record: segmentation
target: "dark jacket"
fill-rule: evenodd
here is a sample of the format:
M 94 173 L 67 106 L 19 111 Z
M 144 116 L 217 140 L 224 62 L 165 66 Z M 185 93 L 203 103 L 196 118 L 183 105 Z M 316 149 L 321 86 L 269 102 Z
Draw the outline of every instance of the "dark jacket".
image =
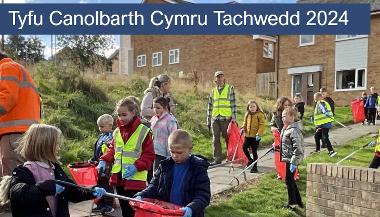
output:
M 298 117 L 302 120 L 303 119 L 305 108 L 304 110 L 305 102 L 301 101 L 303 102 L 299 102 L 294 105 L 294 106 L 300 114 L 300 117 Z
M 335 115 L 335 103 L 333 99 L 330 97 L 328 96 L 324 98 L 325 101 L 329 103 L 332 113 Z
M 280 115 L 277 115 L 276 111 L 275 113 L 274 111 L 271 119 L 270 124 L 271 127 L 275 127 L 278 128 L 279 131 L 281 132 L 281 131 L 284 126 L 282 119 L 281 113 Z
M 45 197 L 51 195 L 46 195 L 36 184 L 32 173 L 27 168 L 20 165 L 13 170 L 13 175 L 11 181 L 10 194 L 11 208 L 13 217 L 51 217 L 53 216 L 47 201 Z M 80 202 L 85 200 L 89 200 L 94 198 L 91 192 L 78 188 L 69 187 L 65 186 L 65 190 L 56 196 L 57 200 L 57 210 L 56 217 L 69 217 L 68 201 L 75 202 Z M 62 169 L 58 164 L 54 164 L 55 169 L 54 173 L 56 180 L 60 180 L 73 183 L 73 181 L 69 179 Z M 55 193 L 55 184 L 50 187 L 49 191 Z
M 370 94 L 367 99 L 365 103 L 365 107 L 368 108 L 376 108 L 377 101 L 378 95 L 377 93 L 373 93 L 375 94 Z
M 304 156 L 304 144 L 302 128 L 301 121 L 297 121 L 292 124 L 286 127 L 287 128 L 284 127 L 281 133 L 281 144 L 280 148 L 281 156 L 281 161 L 284 161 L 295 165 L 299 165 L 301 162 Z
M 191 208 L 193 213 L 192 217 L 203 217 L 205 208 L 209 205 L 211 196 L 210 189 L 210 180 L 207 171 L 209 164 L 206 159 L 200 156 L 190 155 L 190 163 L 188 173 L 185 179 L 183 196 L 183 200 L 184 204 L 177 204 L 183 206 L 187 206 Z M 135 196 L 140 196 L 143 198 L 150 198 L 162 200 L 168 202 L 170 201 L 170 196 L 173 179 L 173 167 L 175 163 L 171 157 L 167 159 L 162 161 L 161 162 L 156 172 L 154 177 L 151 181 L 148 187 L 144 190 L 136 194 Z

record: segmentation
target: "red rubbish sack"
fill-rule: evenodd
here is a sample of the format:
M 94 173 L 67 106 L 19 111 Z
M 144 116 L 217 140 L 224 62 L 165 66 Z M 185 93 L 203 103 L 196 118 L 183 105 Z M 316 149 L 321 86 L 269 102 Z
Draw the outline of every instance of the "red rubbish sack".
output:
M 280 140 L 280 132 L 277 130 L 273 132 L 274 140 L 273 146 L 275 147 L 275 151 L 274 156 L 275 166 L 278 177 L 279 178 L 283 181 L 285 180 L 286 176 L 286 162 L 281 161 L 280 150 L 281 141 Z M 297 180 L 299 179 L 299 174 L 298 169 L 297 169 L 294 174 L 294 179 Z
M 363 100 L 359 99 L 356 99 L 351 102 L 351 107 L 354 123 L 358 123 L 363 122 L 365 121 L 365 117 L 364 104 Z
M 179 208 L 183 208 L 182 207 L 174 204 L 162 201 L 156 199 L 144 198 L 142 202 L 134 201 L 129 201 L 130 204 L 135 211 L 135 217 L 176 217 L 183 216 L 184 212 Z
M 76 183 L 77 184 L 81 186 L 91 187 L 97 185 L 98 175 L 97 169 L 95 164 L 85 162 L 82 162 L 78 163 L 74 163 L 67 165 L 67 167 L 73 178 Z
M 248 164 L 248 160 L 245 155 L 243 151 L 244 136 L 240 134 L 240 130 L 238 126 L 235 122 L 230 122 L 227 131 L 228 136 L 227 153 L 227 159 L 232 162 L 235 151 L 236 150 L 235 160 L 237 160 L 241 159 L 244 164 Z

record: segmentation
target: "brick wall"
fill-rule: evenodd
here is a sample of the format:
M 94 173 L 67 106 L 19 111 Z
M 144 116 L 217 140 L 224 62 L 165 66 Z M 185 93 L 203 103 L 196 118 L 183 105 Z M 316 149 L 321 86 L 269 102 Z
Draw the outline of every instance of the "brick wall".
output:
M 367 168 L 343 166 L 338 166 L 334 164 L 307 164 L 307 194 L 306 216 L 312 217 L 316 216 L 320 217 L 335 216 L 355 217 L 364 216 L 362 217 L 369 216 L 371 217 L 380 216 L 380 171 Z

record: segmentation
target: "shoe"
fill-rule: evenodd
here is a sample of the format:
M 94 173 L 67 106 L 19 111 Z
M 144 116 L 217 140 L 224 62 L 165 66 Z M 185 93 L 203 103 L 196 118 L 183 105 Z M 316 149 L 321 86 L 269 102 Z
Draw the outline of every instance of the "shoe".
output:
M 278 173 L 277 175 L 277 179 L 280 180 L 282 179 L 280 175 Z
M 256 168 L 251 168 L 250 173 L 259 173 L 258 169 Z
M 214 166 L 222 163 L 219 161 L 214 161 L 210 163 L 210 166 Z
M 333 157 L 338 153 L 334 151 L 330 151 L 332 152 L 329 152 L 329 156 L 332 157 Z
M 102 211 L 105 207 L 103 205 L 99 205 L 92 209 L 92 212 L 97 213 L 103 212 Z
M 284 207 L 283 208 L 289 209 L 293 211 L 295 210 L 295 205 L 291 205 L 287 204 L 282 206 Z
M 105 206 L 101 211 L 102 214 L 110 214 L 115 211 L 114 208 L 113 208 L 110 206 Z

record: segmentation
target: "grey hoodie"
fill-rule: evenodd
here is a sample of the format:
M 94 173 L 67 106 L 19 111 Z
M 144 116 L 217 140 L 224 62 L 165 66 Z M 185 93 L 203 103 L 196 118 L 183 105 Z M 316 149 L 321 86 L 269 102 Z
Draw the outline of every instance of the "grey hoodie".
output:
M 304 145 L 302 128 L 303 128 L 300 121 L 297 121 L 285 128 L 285 126 L 281 132 L 281 161 L 284 161 L 295 165 L 299 165 L 301 162 L 304 156 Z

